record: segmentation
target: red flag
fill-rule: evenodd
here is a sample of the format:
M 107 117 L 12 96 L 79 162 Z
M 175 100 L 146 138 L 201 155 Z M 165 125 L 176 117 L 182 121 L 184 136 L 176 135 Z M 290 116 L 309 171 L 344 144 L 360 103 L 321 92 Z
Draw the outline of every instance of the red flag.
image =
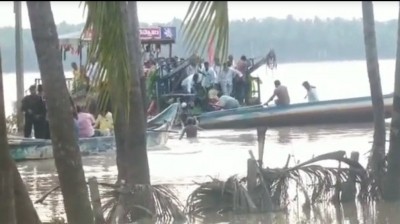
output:
M 214 40 L 214 36 L 212 36 L 209 42 L 208 49 L 208 61 L 210 66 L 213 66 L 214 64 L 215 51 Z

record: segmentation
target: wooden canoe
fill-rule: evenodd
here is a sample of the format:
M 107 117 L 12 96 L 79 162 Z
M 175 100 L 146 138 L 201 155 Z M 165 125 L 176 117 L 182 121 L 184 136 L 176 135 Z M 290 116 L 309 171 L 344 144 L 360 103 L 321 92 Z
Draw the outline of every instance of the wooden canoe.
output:
M 52 144 L 51 140 L 41 139 L 19 138 L 9 138 L 9 148 L 13 159 L 17 161 L 26 160 L 48 159 L 53 158 Z M 179 110 L 179 104 L 177 103 L 171 105 L 158 115 L 148 121 L 147 142 L 147 150 L 154 150 L 163 146 L 167 143 L 169 132 L 173 122 L 175 119 Z M 101 136 L 103 137 L 79 138 L 78 142 L 82 156 L 92 155 L 96 155 L 113 151 L 115 150 L 115 140 L 114 136 Z
M 245 107 L 227 110 L 204 113 L 197 117 L 199 122 L 199 126 L 205 129 L 239 129 L 259 127 L 272 127 L 297 126 L 323 124 L 353 123 L 358 122 L 369 122 L 373 121 L 373 111 L 371 97 L 359 97 L 357 98 L 342 99 L 307 103 L 300 103 L 287 106 L 265 106 L 261 105 Z M 393 94 L 384 95 L 385 114 L 385 118 L 391 117 L 393 101 Z

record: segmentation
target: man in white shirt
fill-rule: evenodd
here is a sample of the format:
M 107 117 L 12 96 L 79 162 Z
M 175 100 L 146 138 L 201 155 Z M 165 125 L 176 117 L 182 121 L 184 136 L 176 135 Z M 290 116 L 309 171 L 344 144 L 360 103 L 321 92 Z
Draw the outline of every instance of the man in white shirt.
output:
M 307 93 L 307 95 L 303 98 L 308 98 L 308 102 L 318 102 L 319 100 L 316 90 L 316 87 L 315 86 L 311 86 L 308 81 L 306 81 L 302 84 L 305 89 L 306 89 Z
M 196 93 L 195 88 L 194 88 L 196 83 L 199 83 L 199 76 L 197 73 L 195 74 L 190 75 L 183 80 L 181 84 L 181 85 L 183 89 L 186 93 Z
M 231 67 L 228 67 L 228 62 L 226 62 L 223 64 L 223 68 L 218 77 L 218 81 L 221 87 L 221 92 L 222 90 L 223 95 L 228 95 L 229 97 L 232 93 L 233 89 L 233 78 L 236 76 L 240 77 L 244 76 L 237 70 Z
M 201 72 L 202 74 L 202 78 L 201 82 L 203 87 L 207 90 L 209 90 L 216 82 L 216 76 L 215 71 L 211 68 L 209 66 L 209 62 L 204 62 L 204 67 Z

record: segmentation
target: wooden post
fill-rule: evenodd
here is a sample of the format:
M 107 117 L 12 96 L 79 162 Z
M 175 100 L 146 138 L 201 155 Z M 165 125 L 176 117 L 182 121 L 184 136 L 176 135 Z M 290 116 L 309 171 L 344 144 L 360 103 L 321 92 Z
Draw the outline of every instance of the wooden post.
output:
M 262 173 L 261 166 L 260 167 L 257 163 L 253 163 L 256 165 L 254 167 L 259 175 L 260 179 L 260 184 L 265 191 L 264 199 L 263 197 L 259 210 L 260 209 L 261 212 L 269 212 L 273 211 L 273 204 L 270 190 L 269 189 L 266 182 L 265 181 Z M 249 149 L 250 158 L 254 161 L 256 161 L 252 151 L 250 150 Z
M 248 159 L 247 164 L 247 190 L 249 191 L 250 195 L 253 195 L 255 189 L 257 185 L 257 163 L 256 161 L 252 159 Z
M 17 100 L 17 126 L 18 132 L 22 132 L 23 128 L 23 115 L 20 109 L 22 100 L 24 96 L 24 86 L 23 55 L 23 48 L 22 29 L 21 6 L 21 1 L 14 1 L 15 24 L 15 48 L 16 52 L 15 56 L 16 70 L 16 78 Z
M 264 145 L 265 147 L 265 136 L 267 129 L 267 127 L 259 127 L 257 128 L 257 132 L 258 150 L 258 161 L 261 168 L 263 165 Z
M 96 177 L 90 177 L 88 181 L 90 192 L 91 201 L 95 218 L 95 224 L 104 224 L 105 222 L 105 220 L 102 212 L 100 195 L 98 187 L 98 185 Z
M 350 171 L 349 174 L 348 180 L 344 183 L 342 188 L 341 199 L 340 197 L 341 202 L 355 202 L 356 194 L 356 174 L 354 171 Z M 352 160 L 358 162 L 359 158 L 359 153 L 357 152 L 352 152 L 350 158 Z
M 170 42 L 169 47 L 169 58 L 172 58 L 172 45 Z

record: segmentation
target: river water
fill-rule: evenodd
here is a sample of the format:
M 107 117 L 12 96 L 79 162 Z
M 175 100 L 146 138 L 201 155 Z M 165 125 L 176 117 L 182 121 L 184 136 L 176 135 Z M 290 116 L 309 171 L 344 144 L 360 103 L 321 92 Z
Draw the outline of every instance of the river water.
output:
M 202 182 L 210 180 L 210 176 L 223 179 L 235 174 L 243 177 L 246 173 L 246 167 L 250 149 L 257 157 L 256 130 L 220 130 L 216 131 L 199 131 L 199 143 L 190 143 L 185 140 L 178 140 L 177 134 L 171 134 L 165 150 L 149 152 L 149 159 L 152 184 L 171 184 L 184 204 L 189 193 L 195 188 L 194 182 Z M 365 166 L 367 159 L 367 153 L 371 146 L 373 129 L 371 123 L 353 124 L 321 126 L 278 128 L 267 131 L 264 163 L 269 167 L 284 167 L 288 155 L 292 155 L 296 161 L 304 161 L 323 153 L 339 150 L 360 152 L 360 162 Z M 290 95 L 293 103 L 304 101 L 305 92 L 301 84 L 305 80 L 316 86 L 321 100 L 336 99 L 370 95 L 365 61 L 309 63 L 278 64 L 278 70 L 272 72 L 264 67 L 255 72 L 263 79 L 262 94 L 263 102 L 269 97 L 273 88 L 272 81 L 279 78 L 283 84 L 288 86 Z M 307 223 L 399 223 L 400 217 L 400 207 L 386 204 L 379 204 L 363 209 L 346 205 L 338 210 L 326 203 L 313 211 L 311 219 L 307 220 L 296 201 L 291 200 L 290 215 L 281 214 L 241 216 L 211 217 L 202 223 L 286 223 L 290 224 Z M 46 192 L 58 184 L 57 175 L 53 160 L 44 160 L 40 161 L 19 162 L 18 167 L 31 195 L 32 200 L 37 200 Z M 83 161 L 86 178 L 94 176 L 101 182 L 114 183 L 117 171 L 114 154 L 100 156 L 83 157 Z M 35 205 L 43 221 L 56 216 L 64 216 L 63 209 L 62 196 L 58 193 L 53 193 L 46 199 L 45 203 Z M 393 92 L 394 69 L 395 65 L 394 60 L 380 60 L 382 86 L 384 94 Z M 15 98 L 15 75 L 5 74 L 6 106 L 7 113 L 12 112 L 11 105 Z M 26 90 L 31 83 L 39 74 L 26 74 L 25 79 Z

